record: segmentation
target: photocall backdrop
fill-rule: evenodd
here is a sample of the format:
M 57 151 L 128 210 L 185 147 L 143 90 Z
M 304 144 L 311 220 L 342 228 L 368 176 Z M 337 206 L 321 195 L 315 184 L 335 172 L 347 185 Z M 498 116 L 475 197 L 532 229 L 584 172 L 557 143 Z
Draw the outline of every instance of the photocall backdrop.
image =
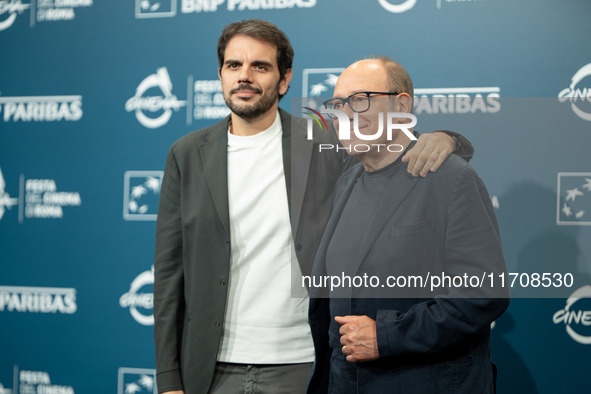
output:
M 288 34 L 296 53 L 292 86 L 281 102 L 282 108 L 296 112 L 290 105 L 296 98 L 330 96 L 337 76 L 350 63 L 368 55 L 385 54 L 404 64 L 416 87 L 417 130 L 452 129 L 471 139 L 477 151 L 472 163 L 486 183 L 498 216 L 509 272 L 518 274 L 511 306 L 492 328 L 493 358 L 499 367 L 499 393 L 591 393 L 588 375 L 591 352 L 591 308 L 589 278 L 591 267 L 591 26 L 591 2 L 584 0 L 140 0 L 114 1 L 70 0 L 0 0 L 0 393 L 156 393 L 152 297 L 154 233 L 160 187 L 168 146 L 186 133 L 213 124 L 228 114 L 218 83 L 216 45 L 222 27 L 234 21 L 258 17 L 273 22 Z M 536 284 L 534 273 L 572 273 L 573 283 L 552 284 L 540 297 L 518 296 Z

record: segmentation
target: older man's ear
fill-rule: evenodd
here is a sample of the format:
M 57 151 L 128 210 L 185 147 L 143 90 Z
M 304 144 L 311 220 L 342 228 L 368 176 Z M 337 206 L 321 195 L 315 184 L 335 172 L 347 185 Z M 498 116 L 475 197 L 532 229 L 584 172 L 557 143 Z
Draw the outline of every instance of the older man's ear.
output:
M 398 107 L 397 112 L 401 112 L 412 113 L 413 107 L 412 103 L 413 101 L 409 94 L 407 93 L 400 93 L 397 97 L 397 103 Z

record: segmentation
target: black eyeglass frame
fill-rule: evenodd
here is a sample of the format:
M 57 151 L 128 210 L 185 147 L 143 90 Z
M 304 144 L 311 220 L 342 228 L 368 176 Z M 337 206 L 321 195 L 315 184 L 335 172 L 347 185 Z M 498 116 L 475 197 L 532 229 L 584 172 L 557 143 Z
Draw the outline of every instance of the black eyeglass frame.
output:
M 365 91 L 357 92 L 352 94 L 345 98 L 334 98 L 324 101 L 323 104 L 326 109 L 333 109 L 335 108 L 328 108 L 329 103 L 334 100 L 342 100 L 342 108 L 348 103 L 351 110 L 357 113 L 361 113 L 365 112 L 369 110 L 371 104 L 370 95 L 392 95 L 396 96 L 402 93 L 394 92 L 385 92 Z M 356 96 L 361 94 L 365 94 L 367 98 L 367 108 L 363 110 L 359 111 L 355 109 L 351 105 L 350 101 L 351 97 Z M 332 120 L 335 116 L 336 114 L 328 113 L 328 115 Z

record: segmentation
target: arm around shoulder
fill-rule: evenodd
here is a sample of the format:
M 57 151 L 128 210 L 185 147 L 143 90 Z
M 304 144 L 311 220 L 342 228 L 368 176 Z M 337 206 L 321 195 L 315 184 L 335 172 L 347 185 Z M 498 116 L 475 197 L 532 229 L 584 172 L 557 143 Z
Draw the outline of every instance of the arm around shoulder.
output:
M 430 133 L 421 134 L 418 138 L 417 142 L 414 147 L 407 152 L 402 159 L 403 162 L 408 163 L 407 171 L 415 176 L 421 175 L 423 178 L 430 172 L 434 172 L 438 170 L 442 163 L 453 153 L 468 161 L 474 156 L 474 149 L 469 140 L 460 134 L 449 130 L 440 130 Z

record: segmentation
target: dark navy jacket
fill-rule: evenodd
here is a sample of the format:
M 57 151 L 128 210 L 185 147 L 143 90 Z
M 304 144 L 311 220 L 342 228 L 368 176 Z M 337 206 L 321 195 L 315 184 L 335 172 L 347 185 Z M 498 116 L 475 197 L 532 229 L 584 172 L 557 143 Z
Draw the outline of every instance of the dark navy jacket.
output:
M 495 393 L 495 375 L 490 356 L 490 325 L 508 306 L 508 290 L 484 286 L 476 289 L 452 288 L 426 298 L 419 292 L 411 293 L 396 289 L 380 289 L 372 294 L 372 289 L 354 289 L 349 298 L 351 315 L 367 315 L 376 321 L 379 359 L 373 362 L 357 363 L 355 367 L 355 393 Z M 390 180 L 373 216 L 358 256 L 352 256 L 352 263 L 360 276 L 366 273 L 380 276 L 406 274 L 446 273 L 450 275 L 502 273 L 506 271 L 496 219 L 488 193 L 483 183 L 469 164 L 453 154 L 437 172 L 425 178 L 415 178 L 403 170 Z M 330 318 L 328 292 L 312 287 L 309 317 L 316 353 L 316 361 L 308 393 L 327 393 L 332 349 L 328 342 Z M 321 242 L 312 275 L 325 276 L 325 256 L 331 238 L 355 181 L 365 169 L 358 164 L 345 173 L 337 184 L 334 209 Z

